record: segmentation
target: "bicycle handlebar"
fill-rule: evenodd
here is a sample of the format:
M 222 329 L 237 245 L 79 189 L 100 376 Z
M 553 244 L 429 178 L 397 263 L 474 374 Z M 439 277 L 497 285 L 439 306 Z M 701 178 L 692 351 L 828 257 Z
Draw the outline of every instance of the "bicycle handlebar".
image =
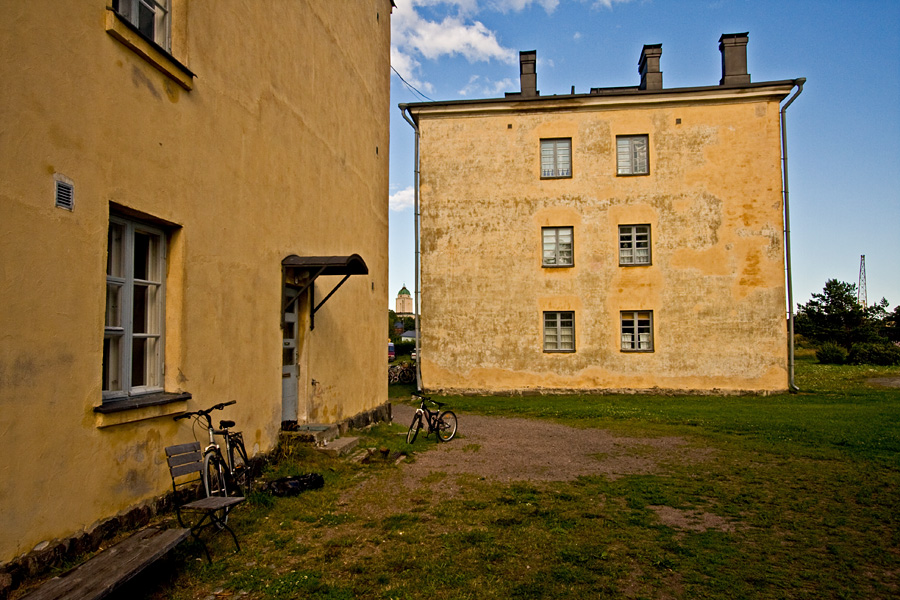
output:
M 217 404 L 207 409 L 189 412 L 186 412 L 173 418 L 175 421 L 189 418 L 193 416 L 199 416 L 208 417 L 215 410 L 221 410 L 230 405 L 236 404 L 235 400 Z

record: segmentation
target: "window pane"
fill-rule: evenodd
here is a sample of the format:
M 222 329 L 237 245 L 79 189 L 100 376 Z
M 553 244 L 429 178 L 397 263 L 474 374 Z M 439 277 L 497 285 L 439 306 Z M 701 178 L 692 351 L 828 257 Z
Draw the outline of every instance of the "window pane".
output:
M 161 386 L 161 371 L 158 357 L 159 339 L 153 338 L 136 337 L 133 341 L 132 348 L 132 358 L 131 387 L 152 387 Z
M 110 223 L 108 238 L 107 275 L 115 277 L 124 277 L 124 256 L 123 239 L 125 227 L 121 224 L 115 223 Z
M 555 149 L 552 141 L 541 140 L 541 164 L 542 176 L 545 177 L 553 176 L 555 169 Z
M 146 374 L 145 364 L 146 366 L 147 338 L 134 338 L 132 345 L 131 385 L 131 387 L 146 386 L 145 378 Z
M 122 285 L 115 283 L 107 283 L 106 310 L 105 327 L 122 327 L 121 309 L 122 293 Z
M 647 139 L 642 137 L 633 138 L 634 156 L 634 161 L 633 165 L 635 174 L 646 174 L 648 171 L 647 148 Z
M 103 391 L 122 391 L 121 374 L 121 358 L 122 336 L 114 335 L 108 335 L 104 337 L 103 356 L 102 371 Z
M 156 2 L 157 6 L 155 12 L 155 36 L 154 41 L 166 50 L 169 50 L 168 36 L 169 26 L 169 13 L 167 9 L 167 1 Z
M 148 280 L 149 271 L 150 249 L 151 245 L 150 236 L 142 232 L 136 231 L 134 234 L 134 259 L 133 263 L 134 267 L 133 275 L 135 279 Z
M 562 140 L 557 143 L 557 176 L 567 176 L 571 175 L 571 165 L 570 160 L 571 152 L 569 140 Z
M 626 138 L 621 138 L 617 140 L 617 165 L 619 174 L 629 174 L 632 172 L 631 161 L 631 148 L 629 140 Z
M 138 11 L 138 19 L 135 24 L 142 35 L 155 42 L 155 9 L 143 0 L 139 2 Z
M 133 333 L 137 334 L 149 332 L 148 325 L 148 290 L 147 286 L 141 285 L 135 285 L 134 290 L 132 315 L 133 319 Z

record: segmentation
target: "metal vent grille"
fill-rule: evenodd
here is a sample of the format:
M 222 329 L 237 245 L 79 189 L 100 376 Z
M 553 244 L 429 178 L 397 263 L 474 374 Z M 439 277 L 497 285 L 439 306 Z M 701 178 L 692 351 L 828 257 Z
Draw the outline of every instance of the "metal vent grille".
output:
M 73 185 L 58 180 L 56 183 L 55 205 L 57 207 L 72 211 L 74 207 L 74 189 Z

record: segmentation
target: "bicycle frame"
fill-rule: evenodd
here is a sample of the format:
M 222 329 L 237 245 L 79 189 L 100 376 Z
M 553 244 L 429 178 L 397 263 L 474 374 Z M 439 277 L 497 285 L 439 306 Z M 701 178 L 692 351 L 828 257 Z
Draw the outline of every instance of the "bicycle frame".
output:
M 413 421 L 407 434 L 407 443 L 413 444 L 420 429 L 424 429 L 427 423 L 426 437 L 432 433 L 436 434 L 439 442 L 452 440 L 456 433 L 457 427 L 457 418 L 452 411 L 444 410 L 444 404 L 417 393 L 412 394 L 420 399 L 420 405 L 414 414 Z M 426 408 L 426 402 L 430 402 L 438 406 L 434 412 Z
M 228 470 L 231 477 L 234 477 L 234 471 L 235 467 L 233 459 L 233 454 L 232 450 L 234 446 L 233 440 L 243 442 L 241 432 L 231 432 L 228 427 L 217 429 L 214 427 L 211 415 L 212 411 L 221 409 L 225 407 L 237 403 L 234 401 L 218 404 L 208 409 L 187 413 L 174 418 L 177 419 L 193 417 L 198 422 L 202 416 L 205 419 L 208 432 L 208 444 L 203 451 L 204 456 L 209 453 L 215 453 L 220 458 L 222 463 Z M 222 446 L 217 443 L 215 438 L 217 435 L 222 437 L 224 441 L 224 454 Z

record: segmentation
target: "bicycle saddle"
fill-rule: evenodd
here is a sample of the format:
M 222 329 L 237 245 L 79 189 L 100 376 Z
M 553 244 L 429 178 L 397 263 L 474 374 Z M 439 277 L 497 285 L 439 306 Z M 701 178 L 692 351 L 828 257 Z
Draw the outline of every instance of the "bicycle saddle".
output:
M 223 429 L 233 427 L 235 424 L 235 422 L 231 420 L 221 420 L 220 423 L 220 429 Z

